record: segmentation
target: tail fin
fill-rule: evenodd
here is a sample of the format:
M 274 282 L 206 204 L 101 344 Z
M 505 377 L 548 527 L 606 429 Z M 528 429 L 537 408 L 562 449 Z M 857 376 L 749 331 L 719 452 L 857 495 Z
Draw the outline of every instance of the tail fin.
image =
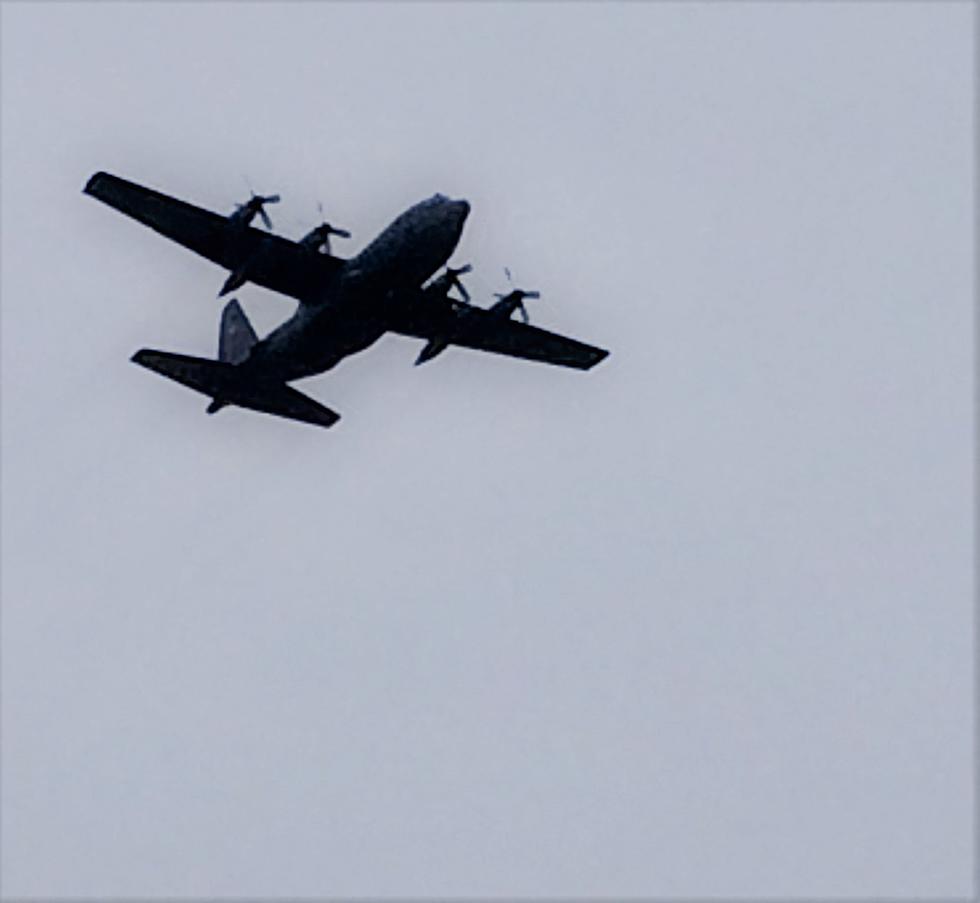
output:
M 240 363 L 247 358 L 252 346 L 258 341 L 257 336 L 247 317 L 236 299 L 231 299 L 224 308 L 221 317 L 219 337 L 219 361 L 226 362 L 233 365 Z
M 266 383 L 245 377 L 239 368 L 226 361 L 216 361 L 150 349 L 141 349 L 132 358 L 133 362 L 224 403 L 247 408 L 325 427 L 331 426 L 340 419 L 337 413 L 283 383 Z

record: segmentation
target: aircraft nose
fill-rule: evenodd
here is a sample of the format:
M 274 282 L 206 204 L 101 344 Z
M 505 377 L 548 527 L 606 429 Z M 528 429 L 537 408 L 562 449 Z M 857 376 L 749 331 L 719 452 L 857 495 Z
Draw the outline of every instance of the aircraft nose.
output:
M 465 200 L 453 201 L 453 206 L 461 222 L 466 219 L 470 210 L 470 204 Z

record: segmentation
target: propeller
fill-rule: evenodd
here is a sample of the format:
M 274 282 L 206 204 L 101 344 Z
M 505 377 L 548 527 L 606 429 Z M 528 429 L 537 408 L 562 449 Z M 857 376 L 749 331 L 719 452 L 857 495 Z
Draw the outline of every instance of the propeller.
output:
M 458 268 L 446 267 L 446 276 L 450 289 L 454 286 L 457 288 L 466 303 L 469 304 L 471 299 L 469 294 L 459 277 L 472 271 L 472 265 L 468 263 Z
M 271 231 L 273 227 L 270 219 L 264 208 L 264 204 L 278 203 L 281 199 L 280 194 L 275 194 L 267 196 L 258 195 L 252 187 L 247 177 L 243 176 L 251 196 L 245 204 L 237 204 L 236 209 L 240 211 L 244 210 L 253 215 L 258 214 L 266 228 Z
M 318 202 L 317 207 L 319 215 L 322 221 L 320 228 L 324 230 L 326 234 L 331 234 L 346 238 L 350 238 L 351 234 L 348 230 L 335 227 L 327 222 L 325 222 L 322 202 Z
M 348 230 L 336 227 L 325 221 L 322 202 L 318 202 L 317 208 L 321 221 L 320 225 L 316 226 L 308 235 L 303 243 L 313 246 L 316 251 L 322 247 L 327 253 L 330 253 L 329 238 L 332 234 L 342 238 L 350 238 L 351 234 Z
M 250 203 L 254 203 L 257 209 L 259 215 L 267 229 L 271 231 L 273 227 L 271 221 L 263 206 L 268 203 L 278 203 L 281 199 L 278 193 L 270 196 L 262 196 L 254 195 Z
M 540 292 L 535 290 L 525 290 L 514 287 L 510 269 L 505 266 L 504 271 L 511 286 L 511 290 L 508 294 L 495 293 L 495 297 L 499 299 L 498 304 L 507 310 L 508 317 L 514 310 L 519 310 L 525 324 L 529 323 L 530 319 L 523 300 L 540 298 Z
M 246 203 L 236 205 L 236 211 L 245 211 L 253 215 L 258 214 L 261 218 L 263 223 L 270 232 L 273 227 L 271 220 L 264 209 L 264 204 L 277 203 L 282 199 L 278 194 L 267 196 L 258 195 L 253 193 L 251 197 Z

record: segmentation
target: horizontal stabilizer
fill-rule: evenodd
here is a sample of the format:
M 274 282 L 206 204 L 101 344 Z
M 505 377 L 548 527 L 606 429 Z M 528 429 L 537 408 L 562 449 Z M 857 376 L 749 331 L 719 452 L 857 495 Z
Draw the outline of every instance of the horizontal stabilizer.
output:
M 247 377 L 239 368 L 230 363 L 151 349 L 142 349 L 132 356 L 133 362 L 224 403 L 284 417 L 324 427 L 330 427 L 340 419 L 338 414 L 284 383 L 262 381 Z

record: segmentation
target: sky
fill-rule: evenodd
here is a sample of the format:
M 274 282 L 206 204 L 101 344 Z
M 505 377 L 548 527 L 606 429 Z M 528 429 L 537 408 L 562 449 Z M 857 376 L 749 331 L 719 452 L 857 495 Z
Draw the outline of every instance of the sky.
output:
M 2 194 L 2 771 L 0 891 L 11 896 L 343 896 L 954 897 L 973 892 L 973 334 L 972 5 L 964 2 L 541 4 L 5 3 L 0 10 L 0 190 Z M 271 211 L 276 231 L 296 239 L 325 214 L 354 235 L 334 249 L 352 256 L 405 207 L 439 190 L 473 205 L 453 263 L 475 265 L 466 286 L 482 305 L 505 286 L 503 267 L 543 297 L 529 304 L 533 322 L 611 350 L 609 359 L 587 374 L 458 349 L 414 369 L 420 341 L 392 336 L 299 387 L 343 415 L 331 431 L 231 408 L 208 418 L 205 399 L 128 362 L 140 346 L 214 356 L 223 271 L 80 193 L 93 172 L 103 169 L 221 212 L 255 191 L 284 196 Z M 250 285 L 236 293 L 261 334 L 293 312 L 291 300 Z

